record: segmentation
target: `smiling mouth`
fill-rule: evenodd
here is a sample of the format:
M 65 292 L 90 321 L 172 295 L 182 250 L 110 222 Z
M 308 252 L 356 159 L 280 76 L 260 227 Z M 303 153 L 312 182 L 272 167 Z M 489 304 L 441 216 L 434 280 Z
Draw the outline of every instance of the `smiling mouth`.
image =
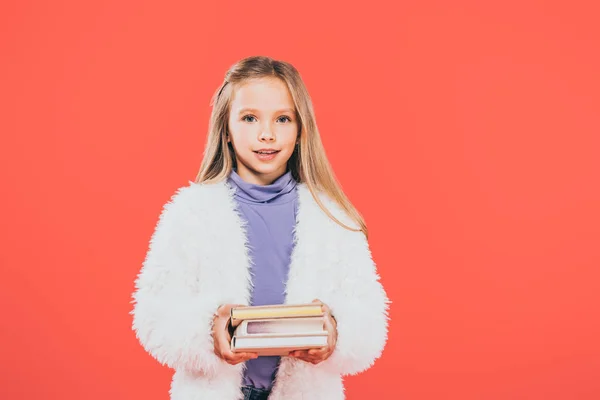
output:
M 263 154 L 267 155 L 270 154 L 274 154 L 280 151 L 276 150 L 269 150 L 267 151 L 253 151 L 258 154 Z

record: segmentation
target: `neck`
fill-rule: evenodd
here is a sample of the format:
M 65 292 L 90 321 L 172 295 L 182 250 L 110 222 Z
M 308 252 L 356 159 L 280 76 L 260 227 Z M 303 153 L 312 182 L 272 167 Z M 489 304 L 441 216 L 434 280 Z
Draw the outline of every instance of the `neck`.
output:
M 261 185 L 245 181 L 234 169 L 228 179 L 229 183 L 236 188 L 236 197 L 244 202 L 257 203 L 278 203 L 290 201 L 290 193 L 294 192 L 297 183 L 292 177 L 291 172 L 287 172 L 274 181 L 270 184 Z

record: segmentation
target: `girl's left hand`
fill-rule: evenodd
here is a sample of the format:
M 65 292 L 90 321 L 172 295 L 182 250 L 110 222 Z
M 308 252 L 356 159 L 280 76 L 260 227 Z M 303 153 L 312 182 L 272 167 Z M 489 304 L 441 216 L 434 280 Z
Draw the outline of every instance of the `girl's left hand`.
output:
M 314 364 L 317 364 L 329 358 L 333 352 L 335 348 L 337 340 L 337 323 L 335 319 L 331 314 L 331 312 L 328 306 L 317 299 L 312 302 L 321 304 L 324 314 L 324 328 L 329 332 L 328 339 L 328 343 L 326 347 L 316 349 L 304 350 L 298 350 L 290 352 L 289 356 Z

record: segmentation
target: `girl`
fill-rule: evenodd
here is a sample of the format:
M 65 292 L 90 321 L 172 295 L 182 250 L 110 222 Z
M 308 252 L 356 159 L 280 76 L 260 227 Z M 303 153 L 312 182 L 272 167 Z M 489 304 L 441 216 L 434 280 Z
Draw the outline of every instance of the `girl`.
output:
M 356 374 L 370 367 L 380 355 L 387 340 L 388 300 L 371 257 L 365 223 L 336 182 L 321 142 L 310 97 L 298 72 L 291 64 L 266 57 L 249 57 L 232 66 L 212 100 L 213 105 L 205 154 L 196 181 L 177 190 L 163 209 L 151 240 L 133 295 L 133 328 L 141 344 L 154 358 L 175 370 L 170 391 L 172 400 L 214 399 L 219 400 L 265 399 L 274 400 L 329 400 L 344 399 L 343 375 Z M 231 353 L 228 314 L 235 305 L 291 304 L 318 302 L 325 312 L 324 325 L 329 332 L 328 345 L 321 349 L 292 352 L 286 357 L 259 357 L 252 353 Z

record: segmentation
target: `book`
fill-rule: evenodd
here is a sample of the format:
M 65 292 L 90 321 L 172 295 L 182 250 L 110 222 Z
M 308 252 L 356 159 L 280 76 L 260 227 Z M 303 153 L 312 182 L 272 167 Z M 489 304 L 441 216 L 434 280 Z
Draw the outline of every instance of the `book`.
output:
M 327 332 L 321 335 L 301 336 L 292 335 L 282 336 L 250 336 L 242 337 L 234 336 L 232 339 L 231 348 L 233 352 L 254 352 L 261 356 L 284 356 L 295 350 L 317 348 L 323 347 L 327 345 Z
M 233 352 L 256 352 L 259 356 L 272 355 L 287 355 L 291 351 L 323 347 L 327 345 L 328 333 L 324 328 L 324 318 L 320 317 L 298 317 L 256 320 L 243 320 L 234 331 L 231 342 L 231 348 Z
M 324 330 L 324 321 L 323 317 L 295 317 L 297 318 L 250 320 L 245 320 L 241 322 L 236 331 L 239 336 L 258 335 L 263 335 L 298 334 L 309 335 L 314 333 L 319 334 Z
M 264 319 L 272 319 L 298 317 L 322 317 L 324 314 L 320 304 L 312 303 L 307 304 L 283 305 L 248 306 L 236 307 L 231 309 L 230 323 L 232 327 L 237 327 L 243 320 Z

